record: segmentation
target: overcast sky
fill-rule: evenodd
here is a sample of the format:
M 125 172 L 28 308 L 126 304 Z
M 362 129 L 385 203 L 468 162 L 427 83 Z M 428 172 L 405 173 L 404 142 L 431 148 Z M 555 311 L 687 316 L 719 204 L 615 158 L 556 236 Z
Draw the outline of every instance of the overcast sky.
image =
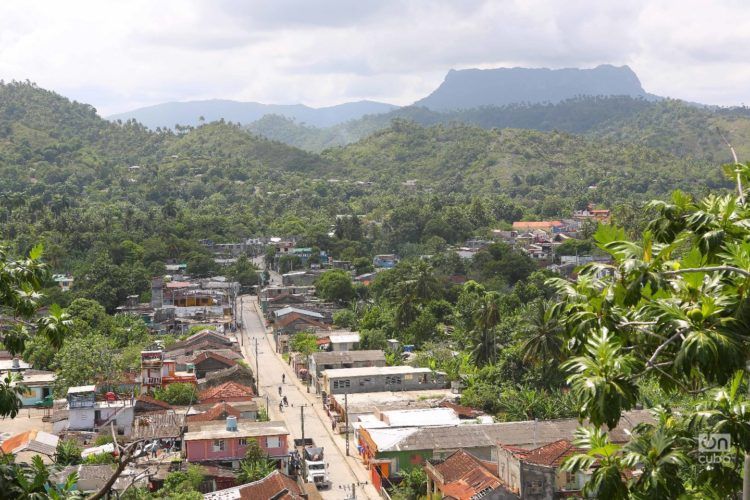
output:
M 434 90 L 450 68 L 517 66 L 538 67 L 592 67 L 601 63 L 632 66 L 647 92 L 711 104 L 750 104 L 750 1 L 746 0 L 514 0 L 434 0 L 430 1 L 368 0 L 215 0 L 41 1 L 29 0 L 0 3 L 0 79 L 29 80 L 77 100 L 93 104 L 104 115 L 167 101 L 224 98 L 271 103 L 305 103 L 316 107 L 364 98 L 406 105 Z

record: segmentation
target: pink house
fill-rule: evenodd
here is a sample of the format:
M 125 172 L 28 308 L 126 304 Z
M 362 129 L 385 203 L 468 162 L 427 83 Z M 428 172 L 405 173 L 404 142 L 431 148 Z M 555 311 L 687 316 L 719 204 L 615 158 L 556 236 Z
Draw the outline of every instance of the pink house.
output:
M 284 423 L 279 421 L 263 422 L 238 420 L 230 415 L 225 422 L 210 422 L 202 423 L 198 426 L 190 425 L 189 431 L 184 436 L 186 458 L 190 462 L 236 462 L 244 458 L 248 442 L 253 439 L 257 440 L 261 448 L 272 458 L 283 460 L 288 457 L 288 445 L 287 441 L 289 433 Z

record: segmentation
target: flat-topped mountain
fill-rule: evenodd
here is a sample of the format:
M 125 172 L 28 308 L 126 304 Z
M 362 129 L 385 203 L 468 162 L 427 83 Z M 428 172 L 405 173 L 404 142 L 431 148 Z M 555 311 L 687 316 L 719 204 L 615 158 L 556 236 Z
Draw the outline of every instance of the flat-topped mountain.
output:
M 438 111 L 442 111 L 474 108 L 484 106 L 501 106 L 517 103 L 539 103 L 544 102 L 555 103 L 578 96 L 626 96 L 650 98 L 654 97 L 645 92 L 636 74 L 627 66 L 600 65 L 592 69 L 583 69 L 509 68 L 450 70 L 442 84 L 428 96 L 416 102 L 415 106 L 421 106 Z

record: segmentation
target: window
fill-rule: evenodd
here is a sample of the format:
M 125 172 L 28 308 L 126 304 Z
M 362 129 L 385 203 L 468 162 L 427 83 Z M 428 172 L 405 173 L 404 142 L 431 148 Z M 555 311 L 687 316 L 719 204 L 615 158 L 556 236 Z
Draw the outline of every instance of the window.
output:
M 266 438 L 267 447 L 270 448 L 278 448 L 281 446 L 280 439 L 278 436 L 270 436 Z
M 386 376 L 385 382 L 387 386 L 394 385 L 399 385 L 403 382 L 402 381 L 400 376 Z
M 213 445 L 213 451 L 215 452 L 224 451 L 225 449 L 225 441 L 223 440 L 214 440 Z
M 244 447 L 247 446 L 247 438 L 240 438 L 238 443 L 240 447 Z
M 344 380 L 334 380 L 333 383 L 333 388 L 335 389 L 342 388 L 349 388 L 350 386 L 350 382 L 349 378 Z

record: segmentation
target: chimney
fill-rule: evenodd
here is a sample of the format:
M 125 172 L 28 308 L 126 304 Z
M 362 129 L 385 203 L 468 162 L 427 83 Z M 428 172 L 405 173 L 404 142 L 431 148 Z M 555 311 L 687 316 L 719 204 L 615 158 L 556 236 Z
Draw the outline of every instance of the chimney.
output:
M 226 423 L 226 430 L 229 431 L 235 432 L 238 430 L 237 425 L 237 418 L 234 416 L 227 416 Z

